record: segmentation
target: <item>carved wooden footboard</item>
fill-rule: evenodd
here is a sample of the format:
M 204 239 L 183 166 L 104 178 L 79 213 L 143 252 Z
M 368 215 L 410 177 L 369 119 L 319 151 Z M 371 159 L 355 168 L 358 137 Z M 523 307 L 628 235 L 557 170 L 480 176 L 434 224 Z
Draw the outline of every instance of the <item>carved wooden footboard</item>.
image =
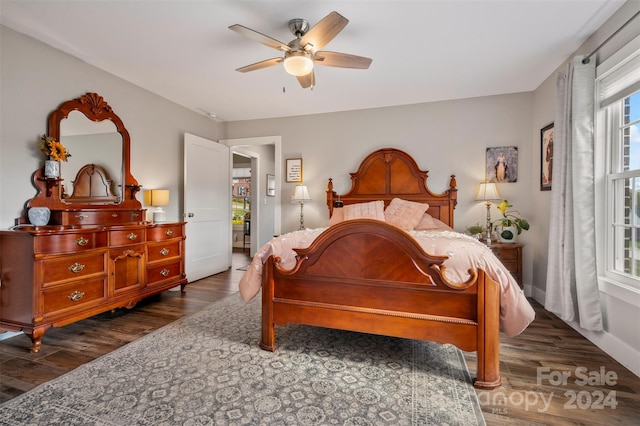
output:
M 261 348 L 272 351 L 276 349 L 275 326 L 293 323 L 453 344 L 465 351 L 477 351 L 477 377 L 473 384 L 478 388 L 491 389 L 500 385 L 499 364 L 499 285 L 488 277 L 482 270 L 469 270 L 470 278 L 465 283 L 453 283 L 446 279 L 446 269 L 442 264 L 446 257 L 428 255 L 409 234 L 385 222 L 367 219 L 358 219 L 343 222 L 328 228 L 306 249 L 297 249 L 297 263 L 291 270 L 281 269 L 278 257 L 270 256 L 264 264 L 262 280 L 262 329 Z

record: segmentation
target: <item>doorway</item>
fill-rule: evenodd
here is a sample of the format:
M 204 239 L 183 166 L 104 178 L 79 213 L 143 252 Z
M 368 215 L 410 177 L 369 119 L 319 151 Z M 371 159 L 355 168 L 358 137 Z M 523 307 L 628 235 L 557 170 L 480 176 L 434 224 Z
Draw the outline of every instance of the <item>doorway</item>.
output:
M 257 250 L 272 239 L 274 235 L 279 235 L 281 228 L 281 181 L 282 171 L 281 148 L 281 136 L 267 136 L 263 137 L 220 140 L 220 143 L 224 144 L 230 148 L 230 164 L 234 163 L 233 154 L 239 154 L 251 159 L 251 189 L 250 205 L 251 215 L 250 256 L 254 255 Z M 275 179 L 275 192 L 273 196 L 267 194 L 267 174 L 273 175 Z
M 235 249 L 241 249 L 244 251 L 251 248 L 251 213 L 253 189 L 252 182 L 252 158 L 237 152 L 232 152 L 233 159 L 232 170 L 232 197 L 231 201 L 232 215 L 232 247 Z

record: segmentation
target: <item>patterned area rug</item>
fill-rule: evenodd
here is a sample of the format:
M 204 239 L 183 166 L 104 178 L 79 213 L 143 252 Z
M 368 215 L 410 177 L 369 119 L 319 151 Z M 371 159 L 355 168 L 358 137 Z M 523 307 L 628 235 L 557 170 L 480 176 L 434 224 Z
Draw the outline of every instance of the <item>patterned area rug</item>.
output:
M 468 425 L 485 424 L 461 351 L 453 346 L 297 325 L 276 328 L 277 352 L 262 351 L 258 346 L 260 331 L 260 297 L 247 304 L 235 294 L 211 305 L 194 315 L 177 321 L 67 374 L 44 384 L 0 406 L 0 424 L 5 425 L 279 425 Z

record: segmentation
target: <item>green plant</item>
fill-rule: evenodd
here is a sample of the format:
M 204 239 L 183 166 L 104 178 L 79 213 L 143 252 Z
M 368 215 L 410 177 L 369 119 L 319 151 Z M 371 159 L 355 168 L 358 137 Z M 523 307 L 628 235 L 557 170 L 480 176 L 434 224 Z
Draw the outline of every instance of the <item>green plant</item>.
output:
M 502 202 L 498 204 L 497 208 L 501 212 L 503 217 L 493 222 L 495 225 L 499 225 L 505 227 L 515 226 L 519 236 L 523 230 L 529 230 L 530 228 L 529 222 L 527 220 L 520 217 L 520 213 L 516 210 L 508 210 L 513 207 L 507 200 L 503 200 Z M 505 232 L 510 232 L 508 231 L 502 231 Z
M 478 224 L 477 224 L 468 228 L 468 230 L 469 234 L 473 235 L 480 234 L 484 232 L 485 232 L 485 228 Z

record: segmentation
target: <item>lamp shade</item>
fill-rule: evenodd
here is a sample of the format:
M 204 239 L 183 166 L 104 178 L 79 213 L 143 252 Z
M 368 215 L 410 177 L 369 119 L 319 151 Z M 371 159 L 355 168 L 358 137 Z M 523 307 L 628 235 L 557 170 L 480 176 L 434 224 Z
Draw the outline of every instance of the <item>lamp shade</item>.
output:
M 165 206 L 169 204 L 169 190 L 159 189 L 151 190 L 146 191 L 145 196 L 145 204 L 152 206 Z
M 308 74 L 312 71 L 314 66 L 313 62 L 309 56 L 306 52 L 288 52 L 284 60 L 284 67 L 287 73 L 296 76 L 303 76 Z
M 486 181 L 481 183 L 475 201 L 486 201 L 499 200 L 500 198 L 495 183 Z
M 306 185 L 297 185 L 294 194 L 291 199 L 293 201 L 306 201 L 311 200 L 308 190 Z

